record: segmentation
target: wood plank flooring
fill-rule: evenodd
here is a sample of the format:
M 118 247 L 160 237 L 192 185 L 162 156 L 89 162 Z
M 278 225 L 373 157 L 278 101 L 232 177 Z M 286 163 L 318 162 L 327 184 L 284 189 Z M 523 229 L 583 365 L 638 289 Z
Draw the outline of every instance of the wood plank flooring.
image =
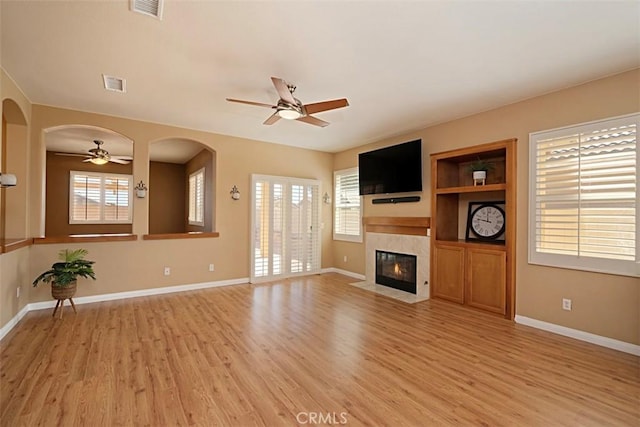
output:
M 29 313 L 0 344 L 0 426 L 62 425 L 97 426 L 128 425 L 278 426 L 328 424 L 391 426 L 485 425 L 492 426 L 638 426 L 640 422 L 640 358 L 523 326 L 497 317 L 441 301 L 406 304 L 346 284 L 354 280 L 334 273 L 258 285 L 244 285 L 78 306 L 77 316 L 67 308 L 62 320 L 52 319 L 50 310 Z

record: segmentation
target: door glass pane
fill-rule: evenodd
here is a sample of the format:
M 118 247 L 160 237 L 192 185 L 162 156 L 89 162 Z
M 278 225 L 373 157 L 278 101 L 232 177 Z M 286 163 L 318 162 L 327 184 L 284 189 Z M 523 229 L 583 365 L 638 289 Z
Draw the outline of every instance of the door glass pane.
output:
M 273 185 L 273 226 L 272 247 L 273 258 L 272 262 L 273 268 L 273 275 L 279 275 L 283 273 L 284 247 L 284 236 L 283 234 L 285 229 L 284 214 L 283 185 L 277 183 Z
M 304 187 L 301 185 L 291 185 L 291 226 L 290 230 L 291 260 L 290 268 L 292 273 L 298 273 L 303 271 L 303 265 L 304 261 L 303 257 L 304 253 L 303 249 L 304 229 L 303 223 L 304 217 Z
M 268 225 L 269 213 L 269 198 L 268 183 L 261 181 L 255 183 L 254 194 L 255 206 L 254 204 L 255 214 L 255 227 L 253 233 L 254 245 L 254 277 L 263 277 L 269 275 L 268 262 L 268 239 L 269 229 Z

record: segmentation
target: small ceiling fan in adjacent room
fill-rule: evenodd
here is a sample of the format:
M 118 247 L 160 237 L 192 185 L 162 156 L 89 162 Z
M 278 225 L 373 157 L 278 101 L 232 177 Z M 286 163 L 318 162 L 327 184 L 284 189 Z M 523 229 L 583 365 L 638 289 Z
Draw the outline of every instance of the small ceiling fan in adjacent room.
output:
M 109 162 L 120 164 L 129 164 L 132 159 L 132 156 L 113 156 L 107 151 L 100 146 L 105 143 L 100 140 L 93 140 L 97 147 L 88 150 L 88 155 L 83 154 L 69 153 L 57 152 L 56 155 L 67 156 L 84 157 L 83 162 L 90 162 L 97 165 L 103 165 Z
M 329 123 L 310 115 L 317 113 L 344 107 L 348 106 L 349 104 L 346 98 L 332 100 L 308 104 L 303 104 L 293 96 L 296 86 L 287 83 L 282 79 L 273 76 L 271 79 L 280 97 L 276 105 L 273 105 L 257 102 L 226 98 L 227 101 L 270 108 L 277 110 L 262 124 L 271 125 L 275 123 L 281 118 L 289 120 L 295 120 L 321 127 L 327 127 Z

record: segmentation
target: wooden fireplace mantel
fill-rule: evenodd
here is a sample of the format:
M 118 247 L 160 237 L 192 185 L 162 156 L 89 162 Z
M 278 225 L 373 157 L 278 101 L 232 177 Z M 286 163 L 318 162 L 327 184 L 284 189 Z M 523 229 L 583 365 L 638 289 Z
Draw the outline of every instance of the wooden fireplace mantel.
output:
M 430 225 L 430 217 L 363 217 L 363 223 L 365 232 L 370 232 L 394 234 L 412 235 L 427 236 Z

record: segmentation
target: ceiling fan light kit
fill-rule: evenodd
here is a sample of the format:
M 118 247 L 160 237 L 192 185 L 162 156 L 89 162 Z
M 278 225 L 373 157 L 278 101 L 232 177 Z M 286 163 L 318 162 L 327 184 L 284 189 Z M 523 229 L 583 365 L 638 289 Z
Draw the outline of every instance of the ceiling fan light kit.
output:
M 265 125 L 271 125 L 277 122 L 281 118 L 288 120 L 295 120 L 320 127 L 327 127 L 329 123 L 310 115 L 312 114 L 348 106 L 349 104 L 346 98 L 339 99 L 309 104 L 303 104 L 297 99 L 292 96 L 297 87 L 287 83 L 282 79 L 273 76 L 271 79 L 280 97 L 276 105 L 272 105 L 258 102 L 226 98 L 226 101 L 270 108 L 277 110 L 262 123 Z
M 102 157 L 98 157 L 94 158 L 88 159 L 88 161 L 96 165 L 103 165 L 109 162 L 110 161 L 106 158 Z
M 277 113 L 281 118 L 289 120 L 295 120 L 301 117 L 302 115 L 301 113 L 294 109 L 279 109 Z
M 83 157 L 86 159 L 82 162 L 90 162 L 96 165 L 103 165 L 109 162 L 120 164 L 129 164 L 133 157 L 127 156 L 113 156 L 107 151 L 101 148 L 101 145 L 105 143 L 100 140 L 95 140 L 93 141 L 96 145 L 96 148 L 90 149 L 88 151 L 89 154 L 87 155 L 72 153 L 55 153 L 56 155 L 67 156 L 72 156 Z

